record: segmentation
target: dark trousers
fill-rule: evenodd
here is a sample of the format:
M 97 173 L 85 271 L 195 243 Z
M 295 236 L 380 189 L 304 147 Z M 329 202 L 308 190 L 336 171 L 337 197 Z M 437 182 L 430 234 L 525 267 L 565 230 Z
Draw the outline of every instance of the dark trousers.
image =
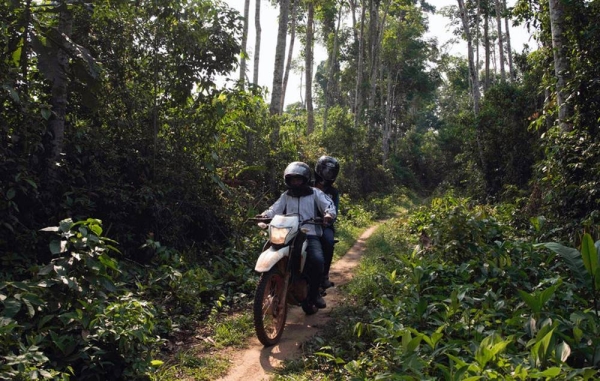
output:
M 305 270 L 305 274 L 307 274 L 309 279 L 309 291 L 308 296 L 309 300 L 315 300 L 319 295 L 319 288 L 323 274 L 324 266 L 324 261 L 323 250 L 320 237 L 314 236 L 307 236 L 307 260 Z
M 328 279 L 329 272 L 333 257 L 334 251 L 334 229 L 331 227 L 327 227 L 323 229 L 323 233 L 321 238 L 324 261 L 323 279 Z

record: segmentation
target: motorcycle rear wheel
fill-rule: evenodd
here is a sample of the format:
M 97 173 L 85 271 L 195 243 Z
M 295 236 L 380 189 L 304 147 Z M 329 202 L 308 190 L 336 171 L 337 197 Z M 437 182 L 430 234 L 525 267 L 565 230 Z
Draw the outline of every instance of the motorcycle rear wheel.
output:
M 285 277 L 276 266 L 267 272 L 262 274 L 258 283 L 255 295 L 253 311 L 254 315 L 254 325 L 257 336 L 260 342 L 265 346 L 271 346 L 276 344 L 280 339 L 283 333 L 287 316 L 287 310 L 285 282 Z

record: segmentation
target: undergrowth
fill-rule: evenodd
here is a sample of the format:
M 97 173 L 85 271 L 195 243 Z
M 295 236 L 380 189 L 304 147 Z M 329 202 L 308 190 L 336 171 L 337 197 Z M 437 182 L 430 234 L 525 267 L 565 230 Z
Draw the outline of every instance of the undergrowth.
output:
M 288 363 L 277 379 L 286 380 L 448 380 L 479 379 L 526 380 L 531 379 L 584 380 L 597 378 L 600 361 L 599 319 L 597 302 L 600 271 L 598 256 L 600 241 L 595 242 L 589 234 L 583 234 L 578 245 L 539 241 L 535 236 L 543 234 L 536 218 L 528 231 L 516 231 L 511 224 L 511 208 L 474 205 L 467 199 L 446 196 L 389 221 L 380 227 L 368 242 L 362 262 L 353 280 L 344 290 L 349 300 L 341 315 L 335 317 L 321 335 L 309 343 L 302 359 Z

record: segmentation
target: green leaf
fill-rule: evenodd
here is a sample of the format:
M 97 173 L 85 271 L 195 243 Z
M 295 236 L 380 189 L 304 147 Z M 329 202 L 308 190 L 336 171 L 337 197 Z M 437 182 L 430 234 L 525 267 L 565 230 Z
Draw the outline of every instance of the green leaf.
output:
M 590 281 L 580 252 L 574 248 L 570 248 L 554 242 L 551 242 L 534 245 L 534 247 L 544 247 L 558 254 L 564 261 L 571 271 L 579 287 L 590 287 Z
M 13 298 L 11 298 L 3 301 L 4 306 L 3 315 L 3 316 L 8 317 L 13 317 L 20 311 L 21 307 L 21 302 Z
M 11 200 L 15 197 L 16 193 L 16 190 L 13 188 L 9 188 L 6 194 L 6 198 L 9 200 Z
M 564 341 L 559 344 L 556 347 L 555 351 L 555 355 L 556 361 L 560 363 L 560 362 L 564 363 L 570 355 L 571 351 L 570 346 Z
M 44 107 L 43 106 L 40 110 L 41 115 L 44 120 L 49 120 L 52 115 L 52 113 L 51 109 Z
M 589 274 L 593 276 L 596 276 L 598 268 L 598 259 L 595 246 L 590 234 L 587 233 L 583 236 L 581 248 L 581 253 L 584 264 Z

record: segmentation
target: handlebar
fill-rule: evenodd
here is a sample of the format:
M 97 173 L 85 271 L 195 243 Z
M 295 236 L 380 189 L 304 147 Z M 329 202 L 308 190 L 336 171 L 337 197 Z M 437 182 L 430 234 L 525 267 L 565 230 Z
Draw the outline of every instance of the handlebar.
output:
M 327 226 L 331 225 L 325 223 L 323 218 L 321 217 L 314 217 L 316 218 L 311 218 L 300 222 L 300 225 L 310 224 L 314 225 Z M 260 225 L 261 223 L 263 224 L 267 224 L 267 225 L 271 222 L 273 218 L 269 217 L 255 216 L 256 217 L 251 217 L 247 219 L 247 221 L 256 222 Z

